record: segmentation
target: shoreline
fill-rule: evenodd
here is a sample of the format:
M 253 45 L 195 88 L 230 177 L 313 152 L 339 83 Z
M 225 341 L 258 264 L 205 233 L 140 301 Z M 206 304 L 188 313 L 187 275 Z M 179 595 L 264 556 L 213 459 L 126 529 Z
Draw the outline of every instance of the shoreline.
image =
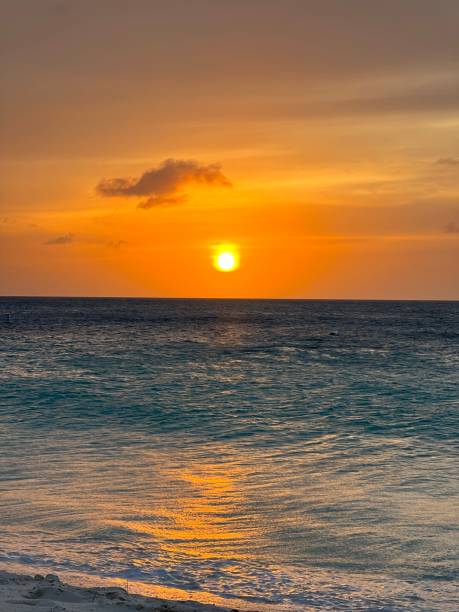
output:
M 40 612 L 108 612 L 113 611 L 126 612 L 130 611 L 149 612 L 243 612 L 243 608 L 225 607 L 210 603 L 204 603 L 190 599 L 185 601 L 146 596 L 134 593 L 130 593 L 124 588 L 117 586 L 77 586 L 64 582 L 55 574 L 48 574 L 44 576 L 40 574 L 29 575 L 1 570 L 0 575 L 0 612 L 30 612 L 31 608 Z

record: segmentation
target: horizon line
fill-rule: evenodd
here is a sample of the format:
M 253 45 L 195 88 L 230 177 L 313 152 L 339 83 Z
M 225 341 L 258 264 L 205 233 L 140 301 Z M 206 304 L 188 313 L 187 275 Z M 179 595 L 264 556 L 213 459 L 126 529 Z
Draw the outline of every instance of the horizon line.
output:
M 26 294 L 22 295 L 6 295 L 0 294 L 0 299 L 67 299 L 108 300 L 112 299 L 123 300 L 164 300 L 170 301 L 174 300 L 187 301 L 187 300 L 226 301 L 305 301 L 314 302 L 312 301 L 361 302 L 458 302 L 459 298 L 354 298 L 350 297 L 346 298 L 332 298 L 322 297 L 318 298 L 296 297 L 209 297 L 203 296 L 199 297 L 173 296 L 130 296 L 108 295 L 99 296 L 83 295 L 30 295 Z

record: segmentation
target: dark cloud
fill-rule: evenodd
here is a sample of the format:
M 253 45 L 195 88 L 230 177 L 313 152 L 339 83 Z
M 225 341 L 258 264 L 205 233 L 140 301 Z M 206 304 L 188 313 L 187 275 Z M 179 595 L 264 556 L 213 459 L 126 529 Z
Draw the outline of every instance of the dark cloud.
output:
M 454 167 L 455 167 L 459 166 L 459 159 L 457 158 L 447 157 L 449 158 L 442 158 L 438 159 L 436 163 L 439 165 Z
M 140 202 L 139 207 L 146 209 L 159 206 L 167 206 L 180 204 L 186 201 L 186 194 L 180 193 L 183 188 L 191 184 L 205 184 L 203 185 L 230 187 L 231 183 L 222 172 L 219 164 L 204 165 L 194 160 L 185 160 L 167 159 L 157 167 L 146 171 L 139 178 L 122 178 L 104 179 L 97 185 L 96 189 L 99 194 L 106 197 L 140 197 L 147 196 L 147 199 Z
M 53 239 L 48 240 L 45 244 L 50 245 L 65 245 L 73 242 L 76 236 L 72 233 L 68 233 L 57 237 Z

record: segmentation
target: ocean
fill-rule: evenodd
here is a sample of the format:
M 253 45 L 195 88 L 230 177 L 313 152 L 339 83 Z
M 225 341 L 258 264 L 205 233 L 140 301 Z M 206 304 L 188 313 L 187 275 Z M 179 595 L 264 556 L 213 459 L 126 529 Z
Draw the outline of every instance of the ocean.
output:
M 133 590 L 222 603 L 252 610 L 458 610 L 459 426 L 459 302 L 0 298 L 0 567 L 32 573 L 43 569 L 75 580 L 118 581 Z

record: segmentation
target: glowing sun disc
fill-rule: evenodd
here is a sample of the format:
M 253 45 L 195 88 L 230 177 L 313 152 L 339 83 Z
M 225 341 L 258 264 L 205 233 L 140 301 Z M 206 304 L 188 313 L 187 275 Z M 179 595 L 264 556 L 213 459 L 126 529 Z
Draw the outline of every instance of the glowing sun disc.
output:
M 225 271 L 229 271 L 234 270 L 236 263 L 235 257 L 232 253 L 228 252 L 224 252 L 219 254 L 217 258 L 217 266 L 219 270 Z
M 223 248 L 218 250 L 214 257 L 214 265 L 216 269 L 222 272 L 231 272 L 237 269 L 239 265 L 239 260 L 238 253 L 233 250 Z

